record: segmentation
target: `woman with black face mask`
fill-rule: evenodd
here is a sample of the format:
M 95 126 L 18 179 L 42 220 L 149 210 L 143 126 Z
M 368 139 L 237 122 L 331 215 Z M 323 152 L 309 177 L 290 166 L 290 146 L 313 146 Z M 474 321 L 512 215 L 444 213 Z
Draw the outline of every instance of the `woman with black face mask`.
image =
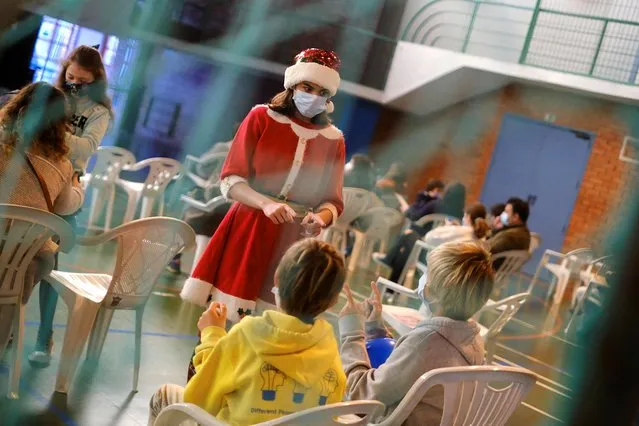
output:
M 63 62 L 61 71 L 56 82 L 56 87 L 64 91 L 72 111 L 69 129 L 66 135 L 66 144 L 69 148 L 68 157 L 74 169 L 74 179 L 84 173 L 88 160 L 99 147 L 113 117 L 111 102 L 106 92 L 107 86 L 106 74 L 100 53 L 96 48 L 82 45 L 73 50 L 67 59 Z M 29 357 L 30 364 L 35 367 L 46 367 L 50 364 L 52 350 L 53 320 L 57 303 L 58 295 L 49 283 L 40 281 L 39 295 L 41 323 L 39 328 L 35 350 Z M 76 230 L 75 215 L 62 217 Z M 54 266 L 57 270 L 57 255 Z
M 107 88 L 107 79 L 105 69 L 99 51 L 92 47 L 82 45 L 73 50 L 67 59 L 63 62 L 61 71 L 56 82 L 56 86 L 65 92 L 72 107 L 71 131 L 66 139 L 70 149 L 69 157 L 75 169 L 82 172 L 85 168 L 88 160 L 98 148 L 106 132 L 113 117 L 111 101 L 106 92 Z

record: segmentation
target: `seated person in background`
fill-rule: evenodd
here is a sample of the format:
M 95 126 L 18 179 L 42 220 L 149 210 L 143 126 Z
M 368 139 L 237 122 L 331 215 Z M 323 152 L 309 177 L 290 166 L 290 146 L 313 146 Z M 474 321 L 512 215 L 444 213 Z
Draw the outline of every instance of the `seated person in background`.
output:
M 428 214 L 433 214 L 431 202 L 439 199 L 445 187 L 443 182 L 440 180 L 432 180 L 428 182 L 425 190 L 417 195 L 415 202 L 411 205 L 405 213 L 405 216 L 413 222 Z
M 69 215 L 75 212 L 82 206 L 84 193 L 77 174 L 67 156 L 69 149 L 66 140 L 67 123 L 69 118 L 65 95 L 58 89 L 46 83 L 33 83 L 20 90 L 0 111 L 0 196 L 0 202 L 35 208 L 60 215 Z M 23 304 L 27 301 L 35 285 L 54 268 L 54 255 L 58 247 L 52 240 L 48 240 L 34 259 L 27 272 L 23 294 Z M 6 342 L 13 318 L 13 306 L 0 306 L 0 353 Z
M 366 211 L 372 208 L 382 206 L 382 202 L 373 192 L 375 188 L 375 181 L 374 164 L 370 158 L 366 155 L 360 154 L 354 154 L 344 168 L 344 188 L 356 188 L 365 190 L 371 192 L 372 196 L 370 200 L 371 204 L 366 207 Z M 367 230 L 370 225 L 371 217 L 361 217 L 354 220 L 351 224 L 352 227 L 363 232 Z M 347 257 L 351 255 L 354 239 L 352 232 L 349 232 L 345 255 Z
M 501 215 L 505 209 L 505 203 L 498 203 L 491 206 L 489 216 L 487 217 L 487 221 L 492 231 L 492 232 L 503 227 L 500 220 Z
M 369 191 L 374 191 L 375 185 L 375 180 L 374 165 L 371 159 L 367 155 L 359 154 L 354 154 L 344 168 L 344 187 L 357 188 Z
M 395 209 L 403 213 L 410 207 L 403 196 L 406 186 L 406 182 L 407 178 L 404 166 L 400 163 L 393 163 L 383 178 L 376 183 L 375 190 L 376 193 L 383 202 L 385 206 Z
M 475 365 L 481 365 L 484 360 L 484 348 L 479 326 L 471 317 L 484 306 L 493 288 L 494 275 L 489 254 L 479 242 L 450 242 L 433 249 L 428 255 L 427 283 L 420 296 L 432 315 L 421 322 L 410 332 L 398 340 L 392 353 L 385 363 L 376 369 L 371 368 L 365 345 L 366 338 L 377 338 L 386 334 L 381 315 L 382 307 L 379 292 L 375 292 L 375 297 L 358 304 L 354 302 L 350 291 L 346 287 L 347 303 L 340 314 L 341 356 L 347 377 L 347 400 L 379 400 L 387 406 L 384 418 L 392 413 L 417 379 L 426 372 L 439 368 Z M 411 413 L 404 425 L 439 425 L 444 401 L 443 388 L 439 386 L 430 390 Z
M 423 228 L 413 223 L 410 229 L 400 236 L 385 256 L 376 252 L 373 256 L 376 261 L 384 264 L 390 267 L 392 271 L 388 279 L 394 282 L 398 282 L 404 267 L 416 242 L 432 229 L 432 223 Z M 461 220 L 464 214 L 464 208 L 466 189 L 461 183 L 456 182 L 449 185 L 440 199 L 431 201 L 433 213 L 438 213 L 447 215 Z
M 198 322 L 202 342 L 197 348 L 193 360 L 196 372 L 185 388 L 175 385 L 163 385 L 154 395 L 150 403 L 150 426 L 163 408 L 173 403 L 183 402 L 194 403 L 224 422 L 244 425 L 260 423 L 287 414 L 318 406 L 342 401 L 346 379 L 344 375 L 332 326 L 326 320 L 316 318 L 336 304 L 344 283 L 345 273 L 343 257 L 329 245 L 314 239 L 304 239 L 294 244 L 284 255 L 275 273 L 274 294 L 279 311 L 266 311 L 259 317 L 246 316 L 226 334 L 226 306 L 214 301 Z
M 530 232 L 526 225 L 529 215 L 529 208 L 528 203 L 519 198 L 514 197 L 508 200 L 506 204 L 505 209 L 501 214 L 499 219 L 502 227 L 492 232 L 492 236 L 488 240 L 488 246 L 489 250 L 493 255 L 502 252 L 514 250 L 529 250 L 530 244 Z
M 432 230 L 426 234 L 424 241 L 431 246 L 435 247 L 450 241 L 483 240 L 488 234 L 490 229 L 486 221 L 486 210 L 483 204 L 477 203 L 467 208 L 463 217 L 461 226 L 453 225 L 441 226 Z

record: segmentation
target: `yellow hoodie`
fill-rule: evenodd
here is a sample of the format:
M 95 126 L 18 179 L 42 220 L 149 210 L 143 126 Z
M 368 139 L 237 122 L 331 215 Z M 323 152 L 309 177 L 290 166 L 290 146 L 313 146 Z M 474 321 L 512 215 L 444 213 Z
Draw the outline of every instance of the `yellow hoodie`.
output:
M 280 312 L 267 311 L 260 317 L 246 317 L 231 329 L 227 336 L 223 328 L 209 326 L 201 332 L 202 343 L 198 346 L 193 360 L 196 372 L 185 388 L 184 401 L 196 404 L 221 420 L 234 425 L 249 425 L 269 420 L 313 407 L 342 401 L 346 382 L 332 325 L 323 320 L 316 320 L 312 325 Z

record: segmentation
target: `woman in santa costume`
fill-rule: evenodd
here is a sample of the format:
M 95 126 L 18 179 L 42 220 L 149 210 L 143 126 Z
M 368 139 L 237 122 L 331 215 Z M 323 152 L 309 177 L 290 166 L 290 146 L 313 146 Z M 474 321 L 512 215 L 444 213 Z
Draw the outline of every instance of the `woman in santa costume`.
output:
M 295 57 L 295 64 L 286 69 L 284 83 L 285 91 L 278 94 L 268 104 L 254 107 L 244 120 L 235 137 L 221 174 L 221 192 L 228 200 L 233 200 L 234 204 L 217 230 L 181 293 L 182 298 L 203 306 L 210 300 L 226 303 L 229 321 L 237 322 L 244 316 L 275 307 L 272 291 L 274 272 L 283 253 L 296 241 L 307 236 L 317 236 L 323 227 L 330 225 L 343 211 L 342 188 L 345 148 L 343 134 L 331 124 L 328 114 L 334 109 L 330 98 L 335 95 L 340 83 L 339 60 L 335 53 L 319 49 L 307 49 Z

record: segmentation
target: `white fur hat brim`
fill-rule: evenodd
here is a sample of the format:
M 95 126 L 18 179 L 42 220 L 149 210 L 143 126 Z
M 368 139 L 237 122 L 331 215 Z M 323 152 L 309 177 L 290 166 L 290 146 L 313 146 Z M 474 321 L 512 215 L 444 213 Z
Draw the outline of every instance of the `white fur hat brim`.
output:
M 305 81 L 311 82 L 321 86 L 329 91 L 331 96 L 335 96 L 339 87 L 341 80 L 338 72 L 331 68 L 314 62 L 299 62 L 287 68 L 285 72 L 284 87 L 288 89 L 292 88 L 296 85 Z

